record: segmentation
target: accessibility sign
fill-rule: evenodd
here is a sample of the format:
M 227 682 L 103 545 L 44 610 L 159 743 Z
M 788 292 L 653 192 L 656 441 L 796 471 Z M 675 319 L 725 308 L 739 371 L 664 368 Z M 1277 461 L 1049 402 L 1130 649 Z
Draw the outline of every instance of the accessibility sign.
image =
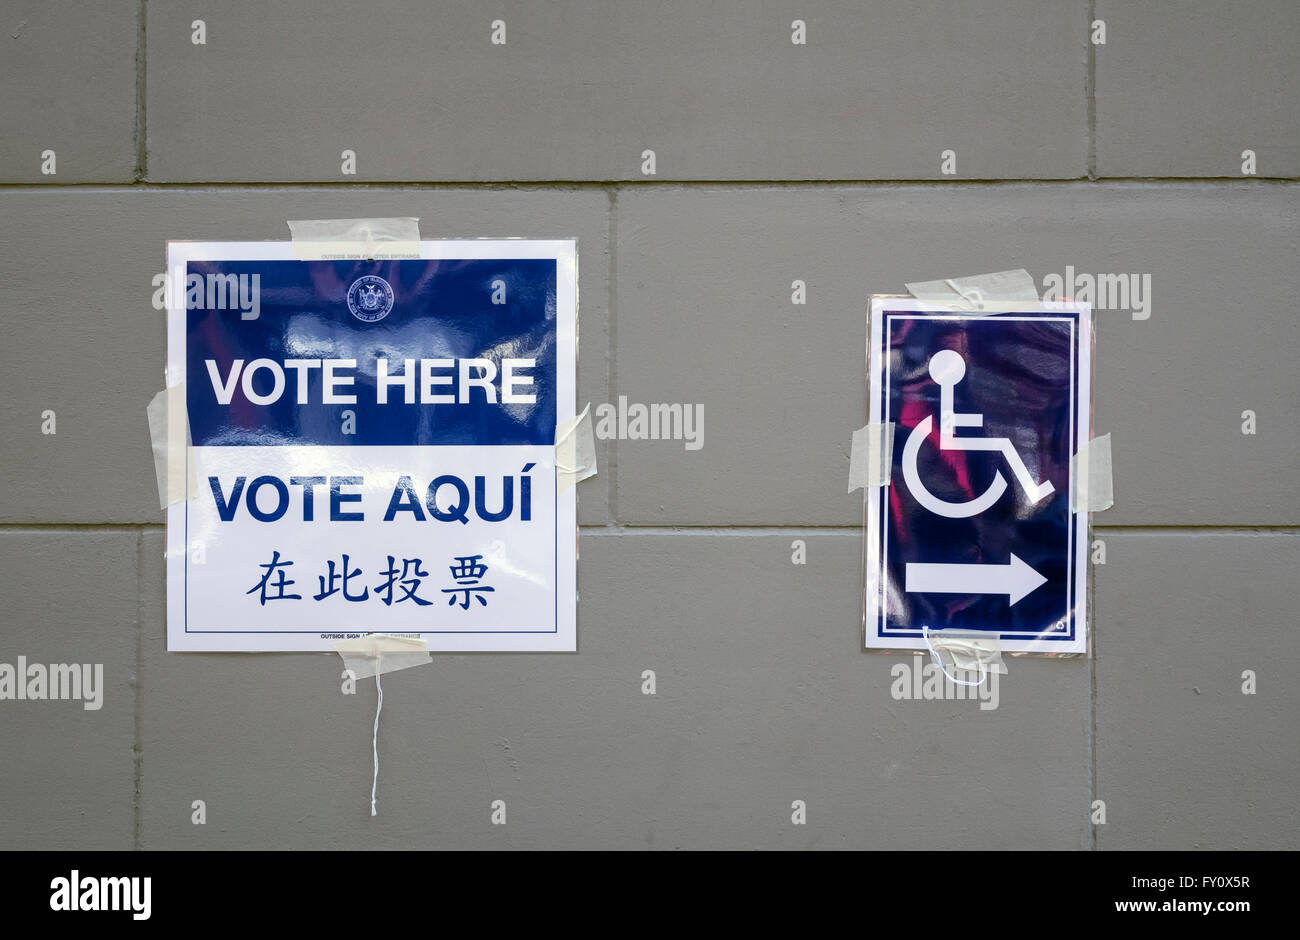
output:
M 889 484 L 867 488 L 865 503 L 864 643 L 868 648 L 925 649 L 931 632 L 957 631 L 997 636 L 1004 651 L 1086 653 L 1087 513 L 1071 510 L 1072 457 L 1091 436 L 1091 318 L 1089 305 L 1065 302 L 1033 303 L 972 313 L 942 309 L 914 300 L 876 297 L 872 301 L 869 346 L 871 423 L 894 427 L 879 479 Z
M 574 240 L 425 240 L 404 260 L 299 260 L 292 242 L 169 242 L 168 255 L 168 382 L 183 399 L 192 444 L 184 457 L 191 488 L 167 510 L 168 648 L 172 650 L 328 650 L 339 640 L 380 632 L 419 636 L 434 650 L 572 651 L 576 649 L 576 492 L 556 469 L 555 426 L 575 416 L 576 246 Z

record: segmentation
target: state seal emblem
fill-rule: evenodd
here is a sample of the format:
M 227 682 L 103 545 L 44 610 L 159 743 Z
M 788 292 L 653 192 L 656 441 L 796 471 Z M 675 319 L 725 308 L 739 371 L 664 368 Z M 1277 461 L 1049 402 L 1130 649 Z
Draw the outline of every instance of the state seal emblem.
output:
M 376 276 L 362 276 L 352 283 L 347 294 L 347 303 L 351 313 L 359 319 L 366 322 L 376 322 L 386 317 L 391 310 L 394 302 L 394 296 L 391 286 L 383 278 Z

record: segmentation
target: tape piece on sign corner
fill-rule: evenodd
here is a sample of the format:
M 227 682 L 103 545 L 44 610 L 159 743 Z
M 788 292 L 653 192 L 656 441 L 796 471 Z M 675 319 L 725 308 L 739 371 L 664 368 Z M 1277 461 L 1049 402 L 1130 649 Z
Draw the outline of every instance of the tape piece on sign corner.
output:
M 1108 433 L 1084 443 L 1071 459 L 1071 474 L 1072 486 L 1070 496 L 1070 504 L 1072 512 L 1102 512 L 1114 504 L 1113 490 L 1111 434 Z
M 351 671 L 358 680 L 432 662 L 428 649 L 427 641 L 416 637 L 385 634 L 372 634 L 364 637 L 342 640 L 334 644 L 334 648 L 342 658 L 346 669 Z
M 555 433 L 555 461 L 558 485 L 558 493 L 562 494 L 570 487 L 597 474 L 595 446 L 590 417 L 590 402 L 581 413 L 558 424 Z
M 318 220 L 287 220 L 297 258 L 303 261 L 364 260 L 386 260 L 417 259 L 420 255 L 419 219 L 415 217 L 391 218 Z
M 194 462 L 190 454 L 192 443 L 188 422 L 185 384 L 181 383 L 165 389 L 156 394 L 146 408 L 152 446 L 160 504 L 162 509 L 187 500 L 198 493 Z
M 906 284 L 908 291 L 918 300 L 957 310 L 980 310 L 990 304 L 1038 302 L 1039 296 L 1034 280 L 1024 268 L 980 275 Z
M 933 660 L 951 681 L 964 685 L 978 685 L 982 683 L 987 673 L 994 672 L 1004 676 L 1008 671 L 1002 659 L 1000 641 L 996 635 L 991 635 L 957 631 L 931 631 L 926 626 L 923 630 L 923 637 L 930 651 Z M 955 670 L 980 673 L 980 682 L 966 682 L 951 675 L 943 662 L 942 653 L 947 653 Z
M 868 424 L 853 433 L 850 458 L 848 494 L 862 488 L 888 486 L 892 474 L 894 423 Z

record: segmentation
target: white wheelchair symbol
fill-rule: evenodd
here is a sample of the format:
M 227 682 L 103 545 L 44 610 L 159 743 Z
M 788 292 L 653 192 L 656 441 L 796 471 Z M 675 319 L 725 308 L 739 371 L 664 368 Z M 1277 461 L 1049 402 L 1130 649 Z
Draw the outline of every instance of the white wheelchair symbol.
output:
M 1018 483 L 1032 503 L 1037 503 L 1055 491 L 1051 481 L 1037 484 L 1010 440 L 1006 438 L 956 437 L 954 430 L 960 427 L 978 428 L 983 426 L 983 414 L 957 414 L 954 409 L 954 388 L 965 377 L 966 363 L 958 351 L 942 350 L 932 356 L 929 365 L 930 376 L 940 385 L 940 449 L 945 450 L 976 451 L 1000 451 L 1010 465 Z M 933 416 L 927 415 L 909 435 L 903 453 L 903 475 L 908 488 L 922 506 L 934 513 L 949 518 L 964 518 L 977 515 L 992 507 L 1007 489 L 1007 481 L 1000 471 L 996 471 L 994 480 L 982 495 L 964 503 L 955 503 L 940 499 L 929 492 L 921 481 L 917 469 L 920 447 L 932 430 Z

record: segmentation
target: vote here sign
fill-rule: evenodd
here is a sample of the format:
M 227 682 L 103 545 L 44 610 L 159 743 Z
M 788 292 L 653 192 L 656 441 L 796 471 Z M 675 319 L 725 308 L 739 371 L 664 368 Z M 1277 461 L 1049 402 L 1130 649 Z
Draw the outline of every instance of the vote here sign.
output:
M 913 300 L 873 298 L 869 341 L 871 422 L 894 425 L 892 449 L 885 454 L 888 485 L 867 489 L 864 613 L 866 647 L 925 649 L 929 633 L 956 631 L 997 636 L 1004 651 L 1086 653 L 1087 513 L 1071 510 L 1072 457 L 1090 437 L 1092 320 L 1088 304 L 1056 302 L 970 313 L 938 309 Z
M 575 241 L 448 240 L 421 242 L 418 259 L 368 261 L 301 261 L 290 242 L 170 242 L 168 265 L 168 381 L 183 384 L 192 446 L 186 457 L 193 490 L 167 510 L 169 650 L 325 650 L 341 639 L 377 632 L 419 635 L 435 650 L 571 651 L 576 649 L 576 491 L 558 480 L 554 447 L 556 425 L 574 416 L 576 340 L 576 245 Z

